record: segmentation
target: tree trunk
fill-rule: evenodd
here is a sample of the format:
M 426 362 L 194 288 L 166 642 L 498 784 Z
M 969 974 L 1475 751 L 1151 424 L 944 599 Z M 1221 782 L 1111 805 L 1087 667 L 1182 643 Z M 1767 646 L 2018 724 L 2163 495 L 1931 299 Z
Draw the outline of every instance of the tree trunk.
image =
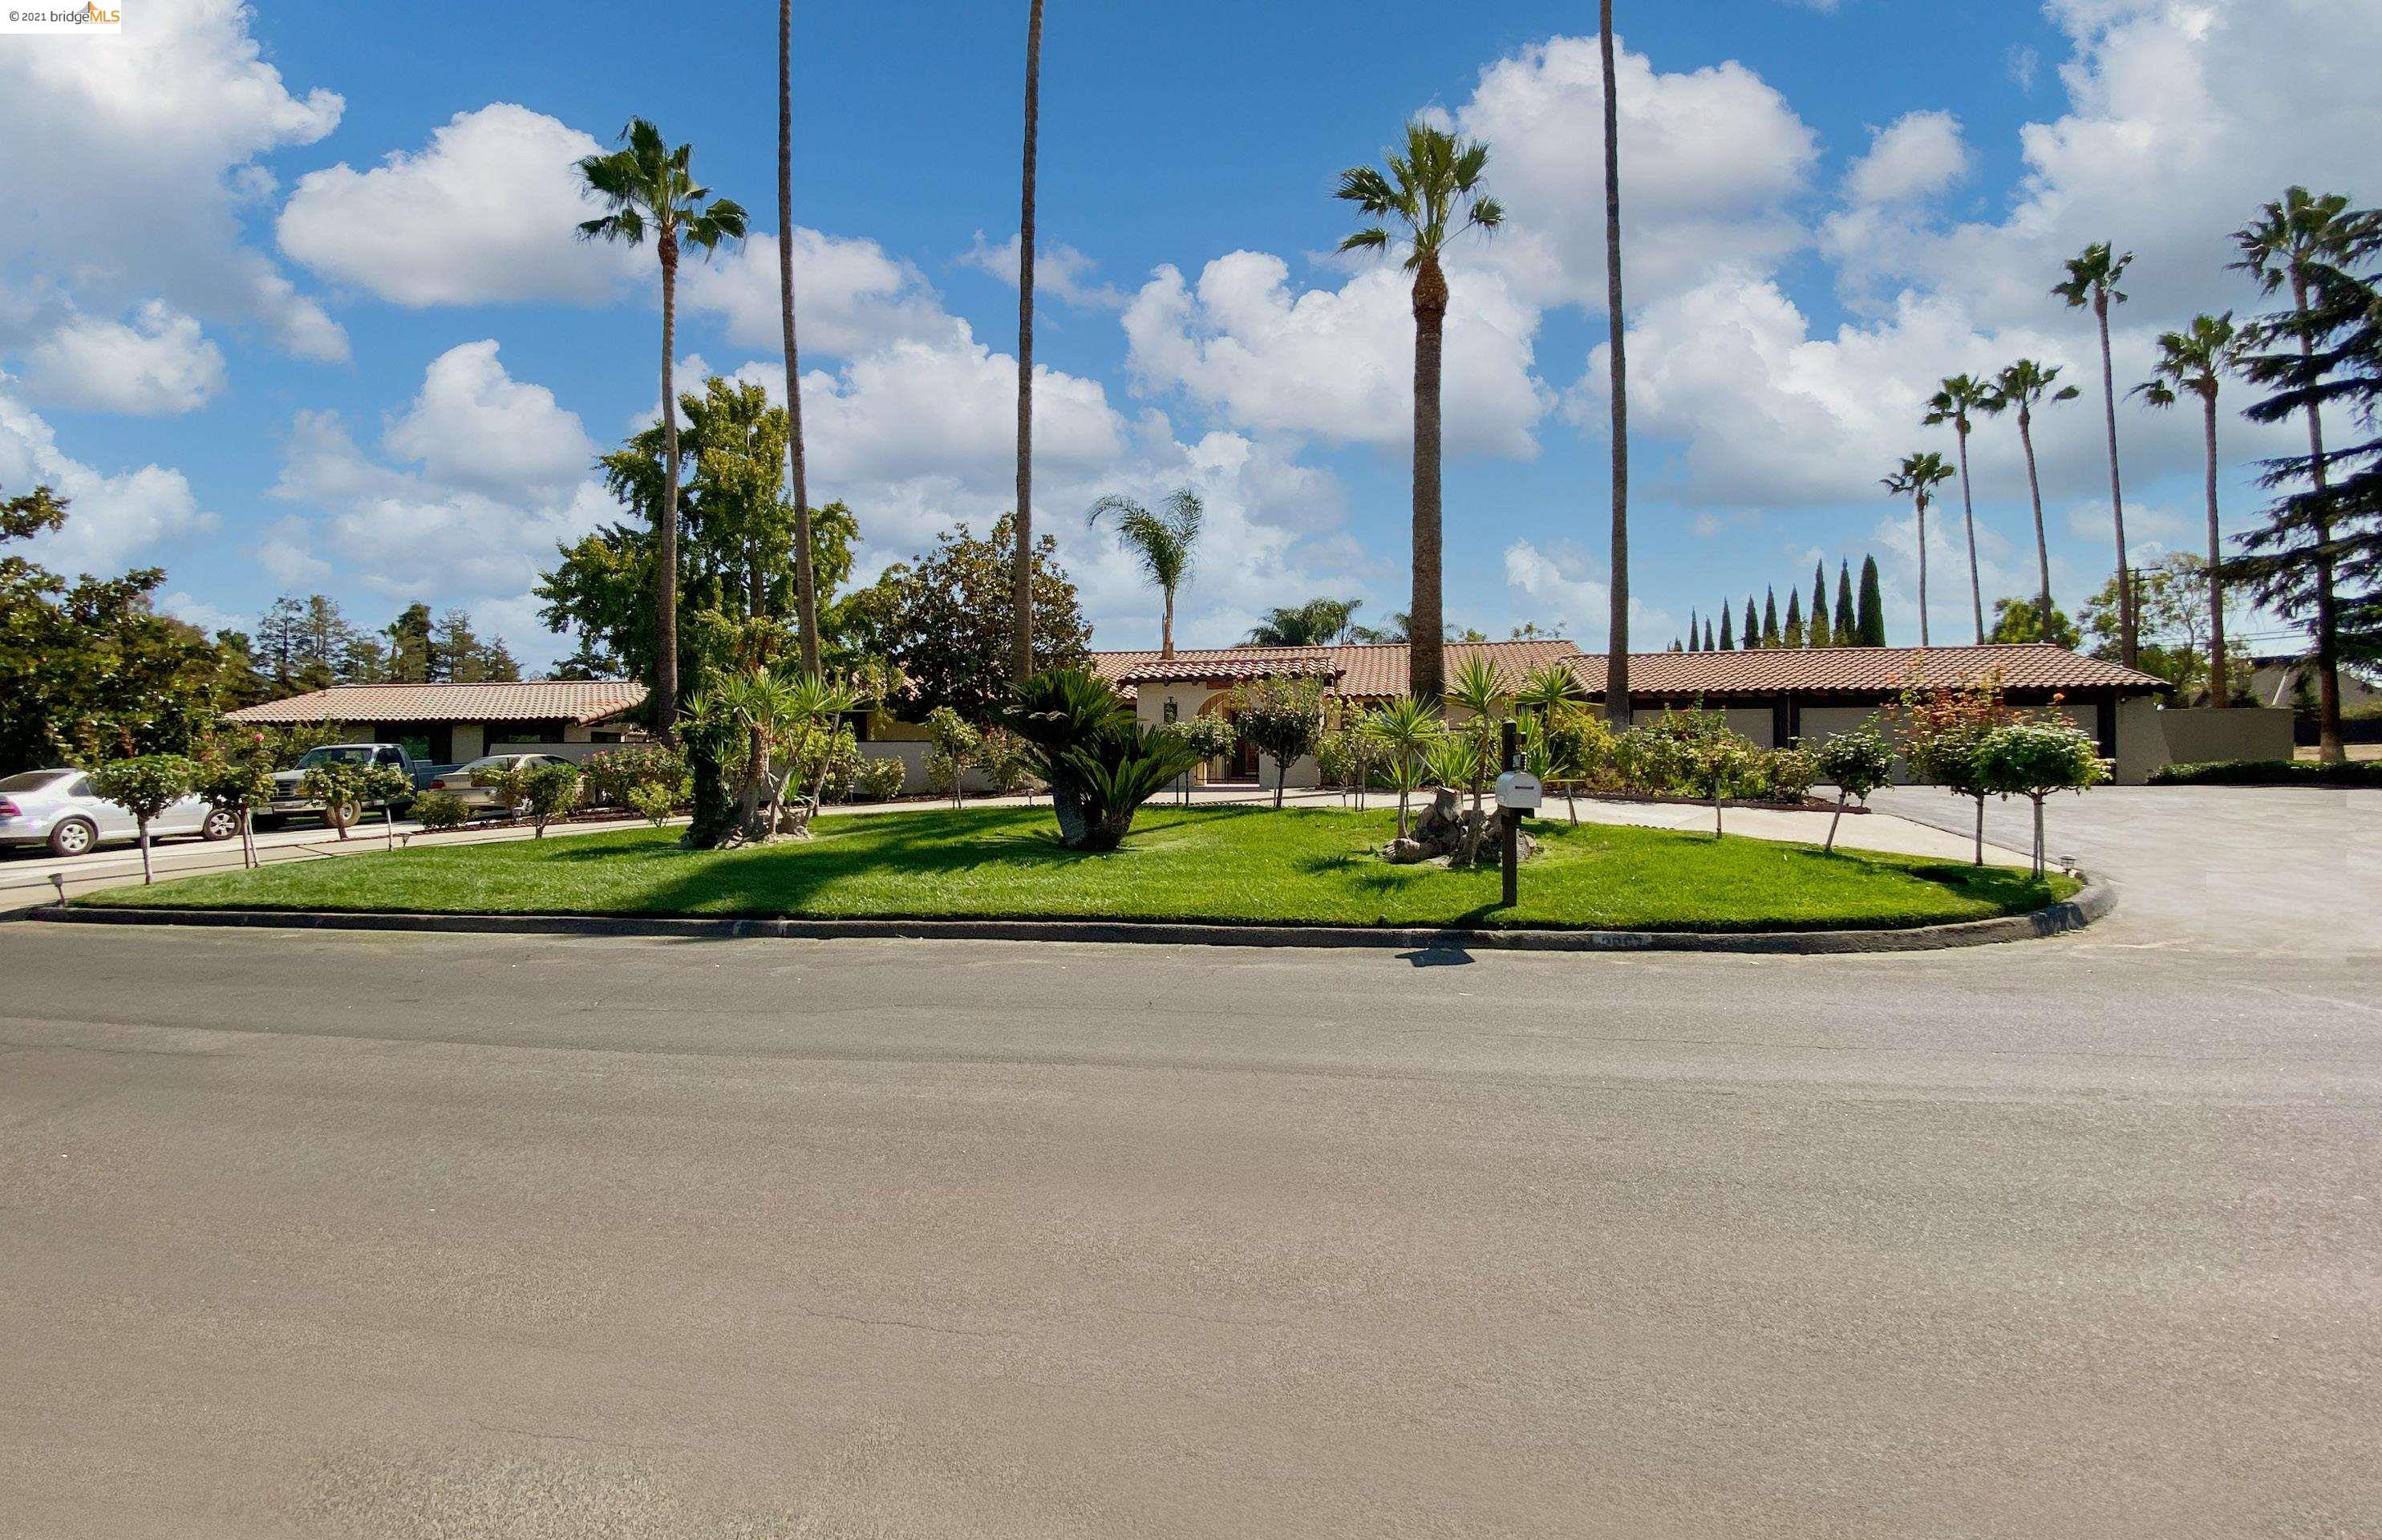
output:
M 1408 819 L 1409 795 L 1408 789 L 1402 785 L 1399 790 L 1397 837 L 1402 840 L 1407 837 L 1409 830 Z
M 1974 855 L 1972 864 L 1980 868 L 1984 865 L 1983 854 L 1985 810 L 1983 795 L 1977 795 L 1974 798 L 1976 806 Z
M 1173 586 L 1168 584 L 1163 590 L 1163 607 L 1161 623 L 1161 659 L 1172 659 L 1174 656 L 1173 623 L 1174 613 L 1175 595 Z
M 2206 450 L 2204 486 L 2208 550 L 2208 579 L 2211 630 L 2211 675 L 2210 704 L 2213 708 L 2225 708 L 2229 703 L 2229 696 L 2220 566 L 2222 558 L 2218 511 L 2218 467 L 2216 452 L 2216 400 L 2214 383 L 2204 395 L 2204 422 Z
M 1713 794 L 1713 802 L 1715 818 L 1715 840 L 1718 841 L 1724 837 L 1723 827 L 1723 797 L 1721 792 L 1716 788 Z
M 2120 630 L 2120 661 L 2128 668 L 2135 667 L 2137 659 L 2136 604 L 2129 567 L 2120 483 L 2115 409 L 2114 380 L 2108 328 L 2108 299 L 2106 288 L 2096 290 L 2094 300 L 2104 376 L 2105 412 L 2116 552 Z
M 147 819 L 141 819 L 138 825 L 138 842 L 141 858 L 144 886 L 153 883 L 151 863 L 151 843 Z
M 1840 787 L 1838 803 L 1832 816 L 1827 836 L 1823 844 L 1823 853 L 1832 853 L 1834 843 L 1848 798 L 1848 794 Z
M 1629 726 L 1629 580 L 1627 530 L 1627 429 L 1615 46 L 1612 0 L 1600 0 L 1600 29 L 1604 147 L 1605 240 L 1609 350 L 1611 482 L 1610 619 L 1607 654 L 1606 716 L 1617 733 Z
M 654 694 L 657 733 L 665 743 L 676 744 L 679 675 L 677 624 L 678 569 L 677 517 L 681 459 L 674 392 L 674 306 L 678 253 L 675 233 L 666 227 L 657 237 L 662 279 L 661 420 L 664 441 L 665 474 L 661 515 L 657 534 L 657 677 Z
M 1441 413 L 1442 354 L 1448 290 L 1436 257 L 1425 253 L 1416 272 L 1411 304 L 1416 325 L 1412 474 L 1412 579 L 1409 634 L 1409 691 L 1415 699 L 1437 707 L 1443 696 L 1444 631 L 1442 591 Z
M 1925 514 L 1927 497 L 1922 489 L 1915 499 L 1918 542 L 1918 561 L 1919 620 L 1922 648 L 1929 647 L 1931 642 L 1928 613 L 1927 549 Z
M 1976 545 L 1972 493 L 1970 482 L 1967 447 L 1970 428 L 1964 416 L 1957 425 L 1958 452 L 1963 497 L 1968 551 L 1971 573 L 1972 604 L 1976 643 L 1981 646 L 1985 643 L 1986 635 L 1983 620 L 1980 570 Z
M 1020 683 L 1033 673 L 1031 468 L 1034 281 L 1039 55 L 1044 0 L 1031 0 L 1025 92 L 1020 240 L 1020 273 L 1015 509 L 1013 589 L 1013 680 Z
M 2318 676 L 2319 758 L 2326 763 L 2345 763 L 2347 756 L 2341 731 L 2335 572 L 2329 517 L 2320 512 L 2317 517 L 2315 659 Z M 2319 406 L 2311 399 L 2306 407 L 2311 451 L 2311 473 L 2314 490 L 2320 495 L 2328 488 Z M 2307 312 L 2306 281 L 2300 266 L 2295 261 L 2291 272 L 2295 310 L 2301 321 L 2300 348 L 2304 366 L 2313 376 L 2313 342 L 2304 326 Z
M 2019 413 L 2019 429 L 2026 463 L 2038 554 L 2040 581 L 2039 598 L 2039 622 L 2042 640 L 2050 641 L 2053 609 L 2046 542 L 2037 465 L 2031 436 L 2031 412 L 2022 402 Z
M 796 574 L 796 605 L 801 664 L 805 675 L 817 676 L 820 671 L 815 572 L 813 562 L 811 517 L 807 500 L 805 455 L 800 390 L 792 252 L 793 227 L 791 209 L 791 0 L 780 0 L 778 191 L 780 215 L 780 271 L 781 285 L 781 323 L 792 494 L 795 511 L 793 540 Z

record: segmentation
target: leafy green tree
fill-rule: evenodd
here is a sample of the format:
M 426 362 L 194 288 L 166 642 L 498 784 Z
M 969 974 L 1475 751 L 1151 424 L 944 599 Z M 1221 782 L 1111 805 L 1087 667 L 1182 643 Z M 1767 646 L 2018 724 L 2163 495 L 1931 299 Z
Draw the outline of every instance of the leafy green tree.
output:
M 152 881 L 150 825 L 166 808 L 190 795 L 198 776 L 198 765 L 179 755 L 146 755 L 101 763 L 89 772 L 93 790 L 102 797 L 124 807 L 134 816 L 142 864 L 144 886 Z
M 2073 400 L 2080 394 L 2075 387 L 2057 384 L 2061 367 L 2022 358 L 2005 367 L 1995 378 L 1992 395 L 1981 407 L 1987 414 L 1997 416 L 2004 411 L 2014 410 L 2025 463 L 2038 552 L 2039 574 L 2039 606 L 2044 616 L 2048 617 L 2053 610 L 2044 520 L 2037 463 L 2032 435 L 2033 414 L 2042 405 Z
M 1150 582 L 1162 592 L 1160 657 L 1167 659 L 1174 657 L 1173 622 L 1177 590 L 1189 573 L 1201 525 L 1204 509 L 1197 494 L 1186 486 L 1168 496 L 1160 511 L 1153 511 L 1119 494 L 1104 495 L 1092 507 L 1088 520 L 1096 525 L 1104 514 L 1112 517 L 1120 541 L 1141 565 Z
M 2153 566 L 2134 568 L 2133 613 L 2138 629 L 2137 667 L 2170 683 L 2181 701 L 2189 703 L 2205 696 L 2212 705 L 2225 702 L 2214 693 L 2211 656 L 2212 603 L 2238 608 L 2238 598 L 2228 600 L 2221 585 L 2213 585 L 2205 560 L 2187 552 L 2176 552 Z M 2119 645 L 2118 596 L 2114 578 L 2106 582 L 2081 611 L 2081 627 L 2093 657 L 2115 658 Z M 2253 666 L 2236 643 L 2227 671 L 2229 690 L 2236 676 L 2245 689 Z
M 2065 612 L 2055 607 L 2050 613 L 2051 626 L 2046 634 L 2038 600 L 2020 598 L 1997 598 L 1994 607 L 1994 620 L 1986 640 L 1998 645 L 2048 642 L 2072 651 L 2081 647 L 2083 638 L 2077 625 Z
M 434 678 L 434 620 L 428 604 L 417 601 L 408 606 L 386 627 L 388 675 L 392 681 L 405 683 L 425 682 Z
M 1879 571 L 1873 556 L 1865 556 L 1860 581 L 1859 606 L 1855 628 L 1859 645 L 1866 647 L 1885 647 L 1886 640 Z
M 1937 451 L 1922 451 L 1905 456 L 1896 471 L 1881 481 L 1890 495 L 1913 497 L 1917 522 L 1920 638 L 1922 647 L 1929 646 L 1926 511 L 1933 499 L 1934 488 L 1955 474 Z M 1877 640 L 1870 643 L 1864 627 L 1864 645 L 1883 645 L 1882 599 L 1872 605 L 1872 595 L 1876 571 L 1872 558 L 1864 566 L 1862 598 L 1864 607 L 1878 615 Z
M 523 790 L 525 807 L 534 828 L 534 838 L 542 838 L 550 820 L 569 813 L 578 803 L 583 777 L 579 767 L 569 762 L 559 761 L 534 766 L 526 775 Z
M 641 246 L 650 229 L 655 240 L 662 284 L 662 325 L 659 407 L 666 469 L 657 523 L 655 706 L 657 729 L 667 742 L 677 731 L 679 685 L 678 627 L 678 499 L 681 462 L 673 380 L 676 282 L 681 247 L 703 254 L 746 234 L 746 212 L 732 200 L 714 197 L 690 175 L 691 144 L 670 149 L 657 128 L 638 117 L 624 128 L 620 150 L 583 157 L 577 166 L 583 184 L 608 211 L 578 226 L 580 238 Z
M 196 762 L 190 791 L 204 799 L 213 809 L 229 814 L 235 819 L 241 844 L 244 868 L 253 869 L 257 864 L 252 835 L 254 811 L 268 806 L 274 794 L 272 752 L 263 733 L 226 733 L 209 744 L 204 757 Z
M 1815 768 L 1819 778 L 1838 788 L 1837 805 L 1830 822 L 1823 851 L 1831 853 L 1844 808 L 1849 800 L 1865 803 L 1869 795 L 1891 782 L 1895 756 L 1892 746 L 1873 724 L 1865 725 L 1827 738 L 1815 752 Z
M 2107 763 L 2101 758 L 2093 739 L 2071 725 L 2021 721 L 1995 727 L 1983 733 L 1973 748 L 1974 775 L 1986 792 L 2005 795 L 2027 795 L 2033 807 L 2032 870 L 2040 878 L 2045 871 L 2044 798 L 2055 791 L 2083 791 L 2107 778 Z
M 905 719 L 921 720 L 937 706 L 949 706 L 971 721 L 989 721 L 1012 694 L 1009 645 L 1013 636 L 1007 555 L 1013 540 L 1012 520 L 1004 514 L 987 538 L 977 538 L 964 522 L 939 536 L 934 548 L 909 563 L 896 563 L 842 607 L 847 636 L 859 650 L 899 665 L 910 683 L 898 709 Z M 1036 659 L 1046 670 L 1071 667 L 1084 660 L 1091 634 L 1052 538 L 1046 535 L 1037 541 L 1032 634 Z
M 980 731 L 946 705 L 929 711 L 926 723 L 933 744 L 926 762 L 929 782 L 949 796 L 955 810 L 964 807 L 964 779 L 965 770 L 982 745 Z
M 2068 278 L 2050 291 L 2072 309 L 2089 306 L 2096 320 L 2104 380 L 2105 414 L 2116 552 L 2118 589 L 2121 598 L 2120 661 L 2130 668 L 2135 663 L 2137 628 L 2130 598 L 2130 590 L 2118 444 L 2115 388 L 2108 321 L 2111 305 L 2125 302 L 2127 296 L 2115 287 L 2134 257 L 2132 253 L 2114 253 L 2108 242 L 2091 244 L 2078 256 L 2066 261 Z
M 2152 406 L 2163 409 L 2176 405 L 2183 392 L 2198 397 L 2203 408 L 2204 450 L 2204 491 L 2207 547 L 2206 565 L 2211 707 L 2223 708 L 2230 703 L 2221 563 L 2224 560 L 2219 525 L 2216 403 L 2223 376 L 2239 369 L 2245 347 L 2229 312 L 2218 316 L 2198 315 L 2185 329 L 2163 332 L 2157 340 L 2159 354 L 2150 380 L 2133 388 Z
M 1951 425 L 1955 429 L 1958 464 L 1962 492 L 1976 640 L 1983 645 L 1986 635 L 1976 539 L 1972 486 L 1969 473 L 1968 442 L 1977 415 L 1988 412 L 1995 388 L 1987 381 L 1964 374 L 1943 378 L 1938 390 L 1930 400 L 1922 425 Z
M 1246 645 L 1274 647 L 1317 647 L 1350 640 L 1357 629 L 1352 618 L 1362 606 L 1362 600 L 1319 598 L 1295 607 L 1272 609 L 1247 635 Z
M 1482 184 L 1490 150 L 1416 118 L 1406 125 L 1405 151 L 1389 155 L 1386 171 L 1369 166 L 1352 166 L 1342 174 L 1336 195 L 1380 222 L 1345 237 L 1339 250 L 1385 251 L 1401 241 L 1408 248 L 1405 267 L 1414 275 L 1410 305 L 1416 321 L 1413 455 L 1413 587 L 1408 691 L 1423 700 L 1436 702 L 1443 686 L 1441 471 L 1442 437 L 1442 356 L 1449 292 L 1441 260 L 1454 239 L 1467 229 L 1492 230 L 1503 222 L 1504 210 Z
M 1320 680 L 1305 677 L 1252 680 L 1235 688 L 1229 707 L 1240 734 L 1276 765 L 1275 808 L 1283 807 L 1287 770 L 1298 758 L 1315 753 L 1324 727 L 1323 687 Z
M 301 795 L 322 804 L 325 819 L 343 843 L 365 808 L 376 804 L 383 807 L 385 818 L 391 816 L 394 803 L 407 797 L 414 788 L 403 772 L 390 767 L 328 758 L 306 769 L 300 781 Z

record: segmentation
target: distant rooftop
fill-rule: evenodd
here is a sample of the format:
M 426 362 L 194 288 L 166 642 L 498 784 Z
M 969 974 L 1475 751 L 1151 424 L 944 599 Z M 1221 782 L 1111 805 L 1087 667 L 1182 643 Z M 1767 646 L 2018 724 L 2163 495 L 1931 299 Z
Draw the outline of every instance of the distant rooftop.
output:
M 561 721 L 588 725 L 620 716 L 641 706 L 648 694 L 645 684 L 626 681 L 526 681 L 474 684 L 424 683 L 341 685 L 231 711 L 225 720 L 252 724 L 446 722 Z

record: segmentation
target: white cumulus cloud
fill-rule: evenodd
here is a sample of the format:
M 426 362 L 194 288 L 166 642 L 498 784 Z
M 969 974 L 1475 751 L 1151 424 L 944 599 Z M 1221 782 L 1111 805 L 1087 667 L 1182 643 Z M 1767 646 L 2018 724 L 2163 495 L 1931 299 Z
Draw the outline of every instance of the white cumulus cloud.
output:
M 138 414 L 176 414 L 198 409 L 221 391 L 227 379 L 222 351 L 203 335 L 199 322 L 159 300 L 139 305 L 129 323 L 78 314 L 25 351 L 24 384 L 36 400 L 88 409 Z

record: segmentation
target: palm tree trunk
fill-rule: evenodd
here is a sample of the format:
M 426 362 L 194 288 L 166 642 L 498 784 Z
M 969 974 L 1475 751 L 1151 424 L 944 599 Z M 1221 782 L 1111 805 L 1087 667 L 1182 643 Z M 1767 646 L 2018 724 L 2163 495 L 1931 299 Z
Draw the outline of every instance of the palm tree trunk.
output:
M 805 455 L 800 392 L 792 249 L 793 229 L 791 208 L 791 0 L 780 0 L 778 191 L 780 218 L 779 248 L 781 289 L 781 323 L 792 495 L 795 512 L 793 540 L 796 574 L 796 603 L 801 664 L 806 675 L 817 675 L 820 666 L 810 510 L 807 503 Z
M 1922 648 L 1931 646 L 1928 615 L 1927 550 L 1925 514 L 1926 499 L 1922 491 L 1916 499 L 1918 551 L 1919 619 Z
M 1967 447 L 1969 430 L 1964 421 L 1957 430 L 1958 449 L 1963 498 L 1968 551 L 1971 573 L 1972 606 L 1976 644 L 1983 646 L 1985 641 L 1980 571 L 1976 545 L 1972 494 L 1970 483 Z
M 1033 672 L 1031 465 L 1034 273 L 1036 240 L 1036 195 L 1039 55 L 1044 0 L 1031 0 L 1025 92 L 1020 240 L 1020 275 L 1015 509 L 1013 589 L 1013 679 L 1022 682 Z
M 1442 592 L 1441 395 L 1443 328 L 1447 302 L 1447 285 L 1435 257 L 1425 255 L 1417 270 L 1411 299 L 1416 326 L 1412 494 L 1412 588 L 1409 632 L 1409 690 L 1414 698 L 1436 706 L 1443 696 L 1444 632 Z
M 2053 610 L 2046 541 L 2037 465 L 2031 437 L 2031 416 L 2026 407 L 2021 403 L 2019 418 L 2019 429 L 2026 463 L 2038 554 L 2040 582 L 2039 596 L 2039 618 L 2040 638 L 2048 642 L 2051 635 Z
M 662 275 L 661 421 L 664 437 L 665 475 L 661 516 L 657 532 L 657 655 L 655 697 L 657 733 L 665 743 L 676 743 L 678 703 L 677 586 L 678 581 L 677 516 L 681 462 L 673 376 L 675 280 L 678 255 L 675 234 L 665 228 L 657 241 Z
M 1627 730 L 1630 721 L 1629 684 L 1627 403 L 1615 46 L 1612 0 L 1600 0 L 1600 30 L 1604 145 L 1605 253 L 1608 274 L 1607 289 L 1611 460 L 1610 621 L 1607 655 L 1606 715 L 1615 731 Z
M 1174 612 L 1175 595 L 1173 585 L 1169 585 L 1163 589 L 1163 608 L 1161 622 L 1161 659 L 1172 659 L 1174 655 L 1173 622 Z
M 2319 758 L 2325 763 L 2343 763 L 2347 757 L 2341 731 L 2335 572 L 2329 517 L 2317 514 L 2315 659 L 2318 676 Z M 2307 405 L 2313 489 L 2320 496 L 2328 488 L 2319 407 L 2312 399 Z M 2308 308 L 2305 277 L 2296 262 L 2290 270 L 2295 309 L 2301 322 L 2299 342 L 2303 364 L 2313 376 L 2313 341 L 2304 326 Z
M 2137 659 L 2136 607 L 2127 553 L 2114 400 L 2114 381 L 2107 318 L 2108 302 L 2106 290 L 2095 293 L 2095 307 L 2104 375 L 2105 413 L 2117 563 L 2121 661 L 2128 669 L 2135 666 Z
M 2216 449 L 2216 393 L 2213 386 L 2203 395 L 2205 451 L 2204 487 L 2208 547 L 2208 579 L 2211 633 L 2211 677 L 2210 706 L 2220 709 L 2229 705 L 2229 697 L 2220 567 L 2221 554 L 2218 511 L 2218 471 Z

